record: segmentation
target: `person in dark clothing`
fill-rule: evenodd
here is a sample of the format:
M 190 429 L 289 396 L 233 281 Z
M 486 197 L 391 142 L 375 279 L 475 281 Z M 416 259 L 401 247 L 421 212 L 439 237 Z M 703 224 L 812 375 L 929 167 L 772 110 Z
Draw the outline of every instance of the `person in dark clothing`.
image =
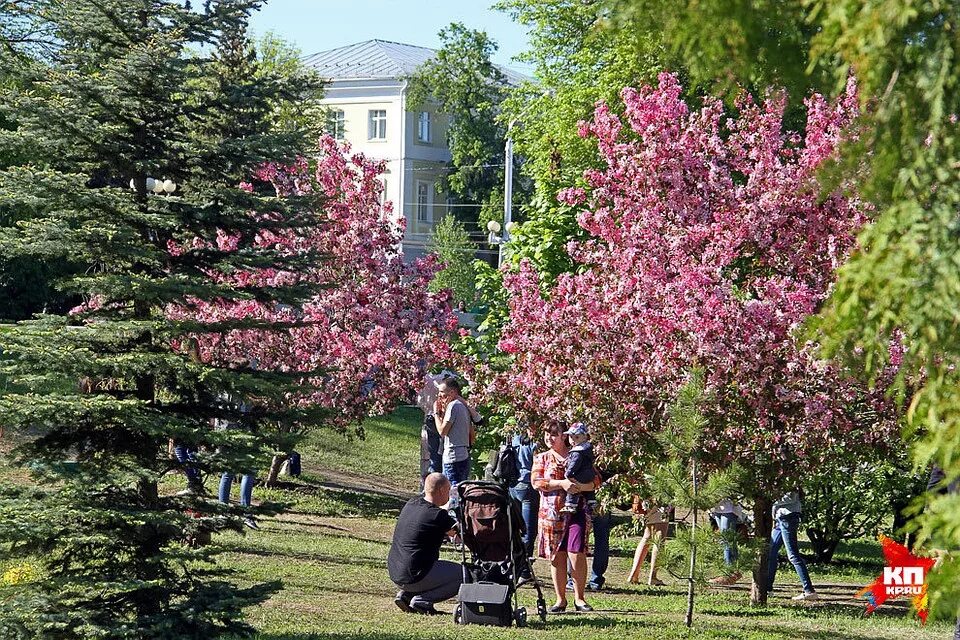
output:
M 509 490 L 510 496 L 519 502 L 526 530 L 523 539 L 527 557 L 532 557 L 537 533 L 537 522 L 539 507 L 539 492 L 531 486 L 531 474 L 533 463 L 533 458 L 537 445 L 537 437 L 536 430 L 528 425 L 524 435 L 516 434 L 510 444 L 516 449 L 519 469 L 520 474 L 516 482 Z M 520 577 L 520 582 L 525 582 L 533 578 L 529 568 L 525 568 Z
M 534 455 L 537 449 L 536 432 L 532 427 L 528 427 L 523 435 L 518 434 L 514 436 L 511 445 L 516 449 L 519 469 L 519 476 L 516 483 L 509 489 L 510 495 L 520 503 L 526 530 L 524 541 L 528 556 L 532 556 L 537 530 L 537 518 L 539 507 L 539 492 L 532 488 L 530 481 Z
M 584 423 L 576 423 L 563 433 L 570 437 L 571 447 L 566 462 L 565 475 L 567 479 L 583 484 L 593 483 L 595 476 L 595 457 L 592 445 L 589 441 L 589 431 Z M 578 494 L 568 493 L 560 513 L 569 514 L 576 513 L 580 505 L 588 506 L 592 509 L 596 508 L 595 493 L 591 491 Z
M 458 593 L 462 578 L 461 566 L 457 563 L 439 559 L 440 548 L 445 536 L 455 535 L 455 519 L 441 507 L 449 501 L 451 484 L 442 473 L 431 473 L 424 480 L 424 495 L 416 497 L 407 502 L 401 511 L 393 537 L 387 560 L 389 577 L 400 589 L 393 602 L 404 612 L 427 614 L 438 614 L 433 604 L 453 597 Z
M 455 379 L 456 375 L 448 370 L 444 370 L 437 374 L 426 374 L 423 381 L 423 386 L 417 396 L 417 404 L 424 413 L 424 419 L 421 436 L 426 453 L 425 464 L 421 471 L 422 478 L 433 472 L 442 472 L 442 440 L 438 431 L 437 418 L 435 414 L 435 405 L 438 395 L 438 385 L 447 380 Z

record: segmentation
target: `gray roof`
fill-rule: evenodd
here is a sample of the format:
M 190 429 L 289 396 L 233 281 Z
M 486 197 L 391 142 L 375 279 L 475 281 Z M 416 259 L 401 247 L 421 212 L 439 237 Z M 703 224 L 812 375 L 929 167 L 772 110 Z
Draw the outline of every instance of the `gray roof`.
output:
M 387 79 L 403 77 L 412 74 L 418 66 L 434 57 L 437 51 L 433 49 L 383 40 L 374 39 L 320 52 L 304 57 L 304 63 L 315 68 L 323 78 L 330 80 L 363 79 Z M 505 75 L 511 84 L 517 84 L 529 78 L 497 64 L 499 70 Z

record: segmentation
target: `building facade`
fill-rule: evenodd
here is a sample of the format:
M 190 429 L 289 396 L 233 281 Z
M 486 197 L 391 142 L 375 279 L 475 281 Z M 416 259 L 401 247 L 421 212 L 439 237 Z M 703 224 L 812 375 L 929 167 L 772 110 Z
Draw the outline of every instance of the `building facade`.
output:
M 378 40 L 371 40 L 311 55 L 305 59 L 305 63 L 315 68 L 328 83 L 323 102 L 330 114 L 327 130 L 338 139 L 349 142 L 353 150 L 386 161 L 387 171 L 383 176 L 386 199 L 392 202 L 395 210 L 403 212 L 406 222 L 403 251 L 410 257 L 425 252 L 435 222 L 448 212 L 447 194 L 438 193 L 436 187 L 450 158 L 446 142 L 447 118 L 428 105 L 415 113 L 407 107 L 407 77 L 436 53 L 432 49 Z
M 328 131 L 339 139 L 349 142 L 353 150 L 386 161 L 387 170 L 384 176 L 386 199 L 393 202 L 395 210 L 403 212 L 406 222 L 403 250 L 408 257 L 422 255 L 429 244 L 435 223 L 453 210 L 454 201 L 450 194 L 437 191 L 437 187 L 451 157 L 447 144 L 449 117 L 428 104 L 415 111 L 409 108 L 407 100 L 407 77 L 436 54 L 434 49 L 381 40 L 369 40 L 307 56 L 303 62 L 316 69 L 327 82 L 323 103 L 329 110 Z M 521 77 L 506 69 L 500 68 L 510 81 L 518 81 Z

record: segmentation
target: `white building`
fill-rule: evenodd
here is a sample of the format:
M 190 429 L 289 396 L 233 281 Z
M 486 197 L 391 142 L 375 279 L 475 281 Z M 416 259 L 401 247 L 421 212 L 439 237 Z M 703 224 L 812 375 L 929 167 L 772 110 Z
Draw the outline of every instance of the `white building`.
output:
M 435 222 L 452 210 L 450 194 L 436 192 L 436 185 L 451 157 L 446 141 L 449 118 L 429 105 L 415 112 L 408 109 L 406 78 L 437 53 L 433 49 L 381 40 L 369 40 L 307 56 L 303 61 L 316 69 L 327 82 L 323 103 L 331 112 L 330 131 L 339 139 L 348 141 L 354 149 L 371 157 L 388 161 L 385 175 L 386 199 L 393 202 L 395 210 L 402 211 L 407 223 L 403 249 L 407 256 L 421 255 L 426 248 Z M 500 70 L 512 81 L 519 81 L 522 77 L 504 68 Z

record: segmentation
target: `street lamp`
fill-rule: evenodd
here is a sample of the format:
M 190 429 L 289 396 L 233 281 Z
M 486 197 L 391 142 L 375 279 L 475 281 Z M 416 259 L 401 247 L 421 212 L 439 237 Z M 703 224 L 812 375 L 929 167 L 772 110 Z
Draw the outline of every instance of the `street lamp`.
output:
M 500 235 L 501 230 L 502 228 L 500 223 L 495 220 L 489 220 L 486 226 L 488 233 L 487 240 L 489 245 L 498 245 L 498 267 L 502 265 L 503 255 L 503 246 L 506 241 L 506 233 Z
M 178 186 L 175 182 L 169 179 L 162 180 L 149 177 L 147 176 L 145 186 L 147 192 L 152 192 L 156 194 L 172 194 L 177 190 Z M 136 186 L 135 179 L 131 179 L 129 185 L 131 190 L 135 190 Z
M 518 225 L 512 221 L 513 168 L 513 140 L 511 134 L 513 128 L 519 121 L 537 102 L 532 102 L 514 118 L 510 122 L 506 130 L 505 150 L 504 193 L 504 233 L 500 245 L 500 253 L 499 262 L 502 263 L 503 251 L 503 245 L 510 240 L 510 235 Z M 553 89 L 542 91 L 541 98 L 553 96 Z

